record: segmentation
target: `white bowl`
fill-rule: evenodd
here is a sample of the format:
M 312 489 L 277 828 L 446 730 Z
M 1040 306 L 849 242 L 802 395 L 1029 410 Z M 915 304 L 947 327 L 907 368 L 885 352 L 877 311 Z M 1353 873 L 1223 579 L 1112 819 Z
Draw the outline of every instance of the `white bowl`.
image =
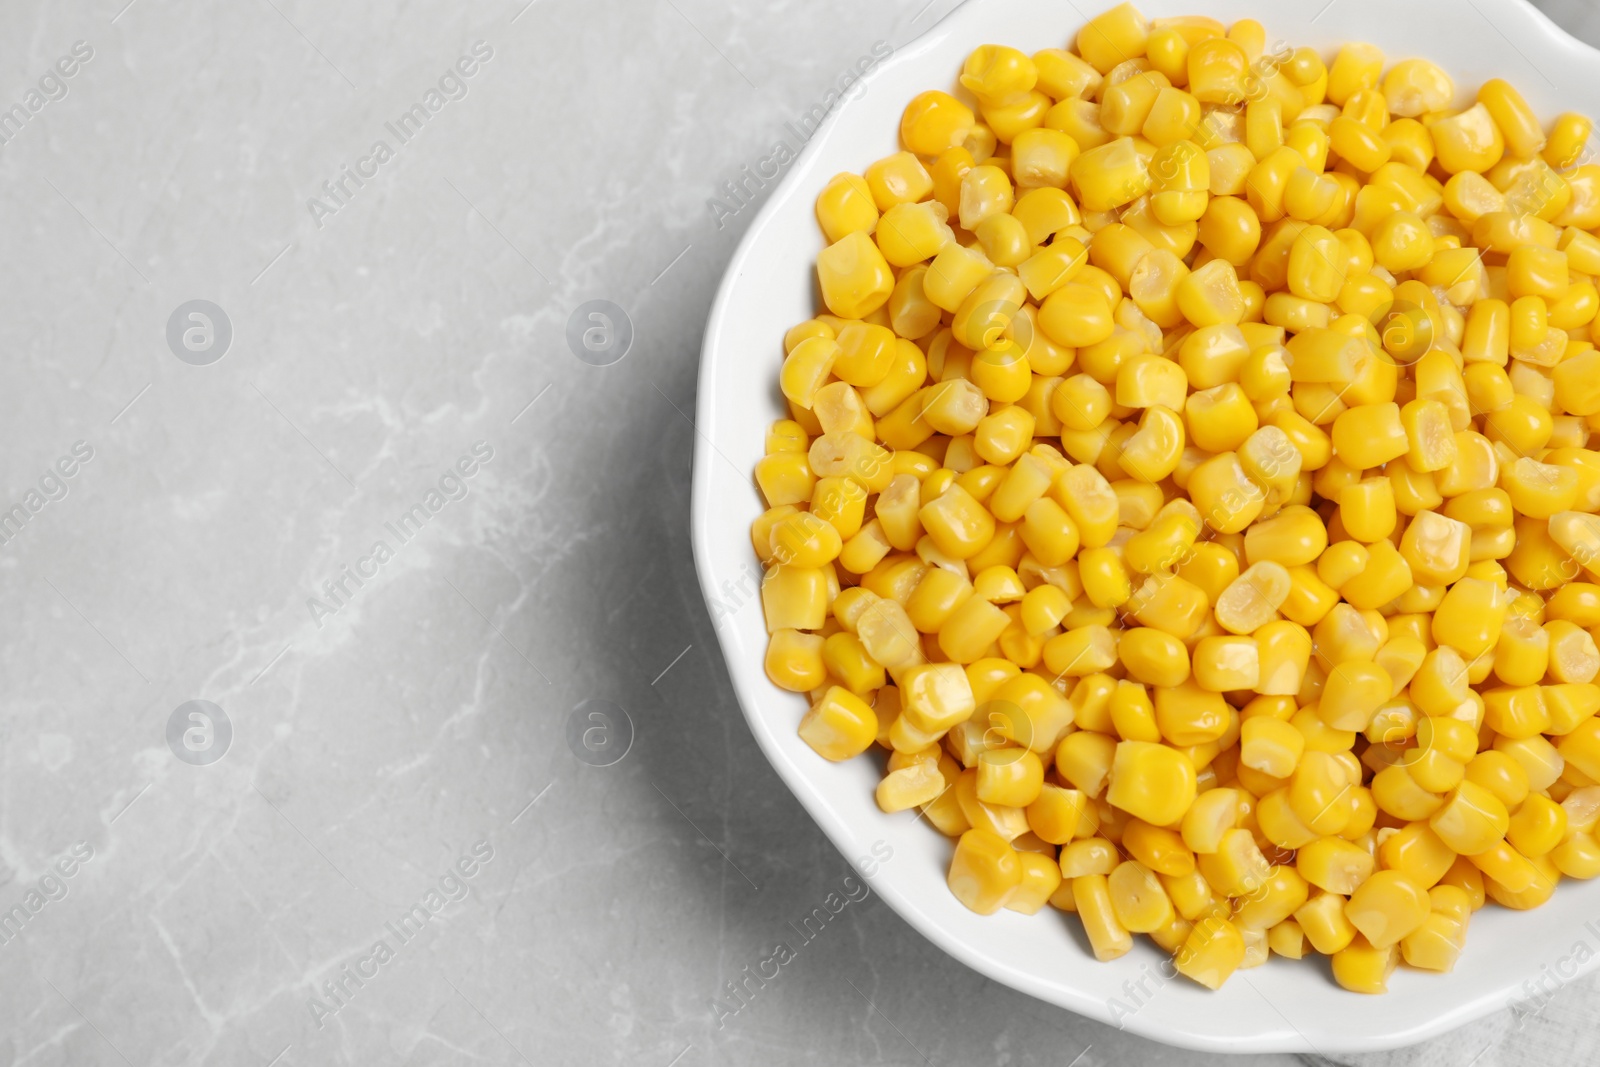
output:
M 764 507 L 751 477 L 771 421 L 785 416 L 776 382 L 784 330 L 814 314 L 814 258 L 823 243 L 813 215 L 813 200 L 828 178 L 896 151 L 900 111 L 922 89 L 952 87 L 966 52 L 981 42 L 1005 43 L 1029 52 L 1070 42 L 1088 15 L 1070 0 L 972 0 L 870 73 L 863 88 L 830 116 L 753 222 L 730 264 L 707 323 L 699 385 L 691 522 L 697 565 L 734 686 L 755 738 L 785 782 L 849 861 L 876 867 L 871 886 L 906 920 L 951 955 L 991 978 L 1053 1004 L 1169 1044 L 1214 1051 L 1352 1052 L 1388 1049 L 1414 1043 L 1520 1001 L 1538 1007 L 1532 980 L 1569 979 L 1600 962 L 1600 903 L 1600 884 L 1564 883 L 1546 906 L 1521 914 L 1490 905 L 1473 918 L 1463 959 L 1449 976 L 1398 969 L 1384 997 L 1346 993 L 1332 982 L 1326 963 L 1273 959 L 1261 968 L 1238 972 L 1219 993 L 1183 979 L 1163 981 L 1162 954 L 1143 937 L 1128 955 L 1106 965 L 1093 960 L 1075 919 L 1053 911 L 980 917 L 960 905 L 944 884 L 952 844 L 912 813 L 885 815 L 875 805 L 876 764 L 868 758 L 835 765 L 819 757 L 795 734 L 805 697 L 776 689 L 764 675 L 765 632 L 748 527 Z M 1392 59 L 1421 55 L 1445 67 L 1465 95 L 1490 77 L 1507 77 L 1546 120 L 1567 109 L 1600 117 L 1599 54 L 1574 40 L 1520 0 L 1337 0 L 1283 4 L 1246 0 L 1147 0 L 1139 6 L 1150 17 L 1200 12 L 1225 20 L 1256 16 L 1266 26 L 1268 41 L 1316 45 L 1328 58 L 1341 40 L 1373 41 Z M 1111 5 L 1105 0 L 1083 0 L 1091 13 Z

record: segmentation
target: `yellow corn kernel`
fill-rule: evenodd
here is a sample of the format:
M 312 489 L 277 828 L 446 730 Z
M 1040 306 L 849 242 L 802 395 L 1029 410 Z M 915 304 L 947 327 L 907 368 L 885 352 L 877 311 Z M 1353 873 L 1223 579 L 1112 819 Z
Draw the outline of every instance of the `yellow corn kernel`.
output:
M 1066 562 L 1076 554 L 1080 545 L 1080 531 L 1068 513 L 1052 498 L 1041 498 L 1030 503 L 1025 510 L 1020 532 L 1020 536 L 1030 552 L 1043 566 L 1058 566 Z
M 769 634 L 785 629 L 802 630 L 817 630 L 822 628 L 827 613 L 828 595 L 826 574 L 822 569 L 780 565 L 769 568 L 762 581 L 761 594 Z
M 1043 785 L 1044 767 L 1038 755 L 1027 749 L 999 748 L 978 753 L 976 795 L 985 804 L 1024 808 L 1037 801 Z
M 956 311 L 951 324 L 952 337 L 964 346 L 980 353 L 1000 345 L 1003 335 L 1019 311 L 1027 295 L 1023 284 L 1016 276 L 1003 271 L 997 271 L 981 282 L 965 297 Z M 1020 391 L 1015 398 L 1020 399 Z
M 1218 989 L 1236 969 L 1245 962 L 1246 950 L 1245 938 L 1236 926 L 1221 916 L 1211 915 L 1202 918 L 1196 923 L 1182 946 L 1174 955 L 1174 966 L 1178 972 L 1210 989 Z
M 1415 515 L 1402 538 L 1400 550 L 1418 582 L 1448 585 L 1464 576 L 1469 563 L 1468 552 L 1472 530 L 1466 524 L 1430 510 L 1422 510 Z
M 1237 827 L 1239 814 L 1239 792 L 1229 788 L 1217 788 L 1200 793 L 1183 817 L 1181 831 L 1185 846 L 1197 854 L 1211 854 L 1218 850 L 1224 835 Z
M 1579 484 L 1578 471 L 1572 468 L 1542 463 L 1524 456 L 1502 466 L 1500 473 L 1500 486 L 1510 497 L 1513 507 L 1520 515 L 1533 519 L 1548 519 L 1571 508 L 1576 501 Z
M 1075 905 L 1096 958 L 1102 962 L 1119 957 L 1131 949 L 1132 941 L 1130 933 L 1118 918 L 1112 900 L 1106 875 L 1096 873 L 1080 875 L 1072 878 L 1073 893 Z
M 1555 682 L 1582 684 L 1592 682 L 1600 667 L 1600 654 L 1590 633 L 1567 620 L 1552 620 L 1544 624 L 1549 646 L 1549 675 Z
M 1292 919 L 1285 919 L 1267 931 L 1269 948 L 1272 952 L 1284 957 L 1297 960 L 1304 958 L 1307 948 L 1307 940 L 1298 923 Z
M 1453 175 L 1463 172 L 1482 172 L 1488 170 L 1501 160 L 1507 147 L 1506 138 L 1485 103 L 1481 102 L 1452 116 L 1436 119 L 1427 126 L 1437 153 L 1438 165 L 1447 173 Z
M 1002 908 L 1011 894 L 1022 882 L 1022 867 L 1017 853 L 1007 840 L 989 831 L 975 828 L 962 833 L 955 850 L 947 878 L 952 893 L 969 909 L 980 914 L 992 914 Z
M 1179 685 L 1189 677 L 1190 667 L 1188 651 L 1177 637 L 1157 629 L 1138 627 L 1123 633 L 1118 650 L 1119 657 L 1131 677 L 1145 684 L 1168 687 Z
M 1109 875 L 1120 861 L 1119 850 L 1105 837 L 1089 837 L 1071 842 L 1060 850 L 1059 863 L 1063 876 L 1070 879 L 1092 875 Z
M 1480 87 L 1477 98 L 1493 118 L 1495 126 L 1502 132 L 1507 147 L 1514 157 L 1526 159 L 1542 152 L 1546 146 L 1546 137 L 1538 118 L 1522 96 L 1507 82 L 1501 79 L 1491 79 Z
M 765 512 L 752 523 L 751 532 L 752 545 L 763 564 L 771 563 L 771 551 L 770 530 L 780 521 L 797 513 L 797 509 L 791 503 L 771 508 Z
M 1099 146 L 1085 150 L 1073 160 L 1070 169 L 1070 183 L 1078 202 L 1084 211 L 1109 211 L 1130 203 L 1151 190 L 1151 177 L 1148 163 L 1131 137 L 1118 137 Z
M 1176 297 L 1178 307 L 1188 321 L 1198 327 L 1220 324 L 1237 324 L 1243 319 L 1245 310 L 1239 280 L 1233 266 L 1224 260 L 1214 259 L 1184 276 L 1177 286 Z
M 864 752 L 876 739 L 878 724 L 873 709 L 859 697 L 840 687 L 833 685 L 811 707 L 801 721 L 798 731 L 801 738 L 824 758 L 834 761 L 850 759 Z
M 1036 88 L 1057 99 L 1080 97 L 1093 97 L 1102 82 L 1101 74 L 1079 56 L 1063 49 L 1046 49 L 1035 53 L 1032 57 L 1037 76 Z
M 848 172 L 834 175 L 819 195 L 816 204 L 817 219 L 828 241 L 834 243 L 853 233 L 870 234 L 879 221 L 879 212 L 867 183 L 862 177 Z
M 769 507 L 774 508 L 806 502 L 810 497 L 817 479 L 806 454 L 795 452 L 781 452 L 767 455 L 757 462 L 755 472 L 757 482 Z
M 1532 888 L 1540 879 L 1540 870 L 1508 843 L 1502 840 L 1487 850 L 1466 858 L 1491 881 L 1484 887 L 1492 892 L 1495 886 L 1512 893 L 1520 893 Z
M 1172 903 L 1156 874 L 1143 865 L 1134 861 L 1124 861 L 1117 866 L 1107 878 L 1107 887 L 1116 917 L 1124 928 L 1133 933 L 1154 931 L 1164 927 L 1174 919 L 1175 913 Z
M 1164 738 L 1174 745 L 1184 747 L 1203 745 L 1219 739 L 1227 733 L 1234 719 L 1230 708 L 1220 694 L 1201 690 L 1192 679 L 1178 686 L 1157 689 L 1155 696 L 1156 721 Z
M 1240 827 L 1224 832 L 1216 852 L 1197 856 L 1197 865 L 1214 890 L 1230 897 L 1240 897 L 1256 892 L 1271 876 L 1272 868 L 1257 846 L 1249 830 Z
M 1334 105 L 1341 107 L 1356 93 L 1376 87 L 1380 80 L 1384 65 L 1384 54 L 1373 45 L 1353 42 L 1342 46 L 1328 70 L 1327 100 Z
M 1326 955 L 1332 955 L 1348 946 L 1358 934 L 1345 915 L 1346 896 L 1335 892 L 1322 892 L 1311 896 L 1294 914 L 1294 919 L 1300 926 L 1307 940 L 1315 950 Z
M 872 658 L 856 635 L 841 631 L 827 637 L 821 651 L 821 658 L 828 674 L 841 682 L 852 692 L 865 697 L 884 685 L 886 678 L 884 668 Z
M 1167 226 L 1180 226 L 1196 222 L 1206 215 L 1210 199 L 1211 169 L 1209 156 L 1190 140 L 1178 139 L 1157 150 L 1150 163 L 1152 183 L 1151 210 L 1159 222 Z M 1146 126 L 1147 132 L 1153 122 L 1169 127 L 1168 137 L 1179 131 L 1172 129 L 1175 122 L 1187 119 L 1191 110 L 1197 118 L 1200 108 L 1191 95 L 1174 89 L 1162 89 Z M 1182 132 L 1186 136 L 1195 126 L 1191 123 Z
M 1104 74 L 1126 60 L 1144 55 L 1149 37 L 1149 24 L 1131 3 L 1122 3 L 1090 20 L 1079 32 L 1076 39 L 1078 53 L 1096 70 Z
M 1186 70 L 1190 92 L 1202 103 L 1230 105 L 1242 102 L 1248 94 L 1251 75 L 1249 55 L 1236 43 L 1219 36 L 1193 43 L 1187 57 Z
M 1195 768 L 1183 753 L 1164 745 L 1138 741 L 1121 741 L 1117 745 L 1106 798 L 1110 803 L 1154 825 L 1169 825 L 1177 822 L 1196 798 Z
M 1001 609 L 979 597 L 973 596 L 964 600 L 938 630 L 938 646 L 955 663 L 966 664 L 974 662 L 983 656 L 988 648 L 998 639 L 1010 623 L 1010 618 Z M 913 629 L 908 617 L 905 628 Z
M 1110 698 L 1110 721 L 1123 741 L 1143 741 L 1156 742 L 1162 740 L 1162 732 L 1155 723 L 1155 704 L 1150 703 L 1150 692 L 1136 681 L 1124 681 L 1117 682 L 1117 687 Z
M 886 303 L 893 290 L 894 276 L 875 243 L 861 231 L 848 234 L 832 244 L 818 256 L 817 271 L 824 302 L 831 313 L 847 319 L 859 319 L 875 311 Z
M 896 339 L 890 328 L 872 323 L 860 322 L 846 325 L 838 333 L 837 346 L 838 350 L 831 366 L 832 373 L 848 385 L 869 388 L 880 383 L 889 373 L 895 362 L 897 351 Z
M 1105 671 L 1116 662 L 1116 637 L 1106 626 L 1092 624 L 1076 627 L 1052 638 L 1044 644 L 1043 655 L 1046 667 L 1057 676 L 1080 677 Z
M 1136 588 L 1126 607 L 1127 612 L 1142 625 L 1163 631 L 1182 640 L 1188 638 L 1198 629 L 1210 607 L 1206 594 L 1197 586 L 1177 575 L 1149 575 Z
M 1054 856 L 1029 851 L 1019 851 L 1018 856 L 1022 870 L 1022 881 L 1006 899 L 1005 909 L 1029 915 L 1035 914 L 1062 889 L 1064 881 Z
M 941 551 L 955 559 L 969 559 L 991 541 L 995 531 L 994 517 L 959 484 L 952 485 L 939 496 L 921 507 L 918 514 L 923 527 Z
M 1570 166 L 1580 158 L 1592 128 L 1592 122 L 1587 117 L 1572 113 L 1565 113 L 1558 117 L 1552 125 L 1542 156 L 1551 167 L 1562 169 Z
M 1345 907 L 1345 915 L 1371 946 L 1380 949 L 1391 947 L 1423 924 L 1431 910 L 1427 890 L 1406 874 L 1393 870 L 1381 870 L 1374 873 L 1353 891 Z
M 1090 798 L 1080 790 L 1064 788 L 1047 783 L 1041 786 L 1039 796 L 1025 809 L 1030 830 L 1046 841 L 1053 844 L 1064 845 L 1076 838 L 1091 837 L 1099 826 Z
M 1264 932 L 1289 918 L 1308 899 L 1309 885 L 1294 866 L 1279 865 L 1273 867 L 1269 876 L 1258 889 L 1236 906 L 1232 921 L 1242 929 Z
M 971 717 L 976 707 L 975 699 L 965 672 L 958 665 L 950 663 L 908 665 L 897 675 L 902 717 L 918 729 L 931 734 L 941 734 Z
M 1329 893 L 1347 895 L 1353 892 L 1372 874 L 1375 867 L 1375 857 L 1367 850 L 1340 837 L 1328 836 L 1318 838 L 1297 850 L 1296 861 L 1298 871 L 1308 883 Z
M 1240 763 L 1278 778 L 1288 778 L 1295 770 L 1305 747 L 1304 736 L 1287 722 L 1269 718 L 1252 718 L 1241 724 Z
M 776 420 L 769 428 L 765 443 L 765 454 L 781 452 L 806 452 L 809 447 L 809 437 L 804 428 L 792 419 Z
M 798 512 L 773 524 L 769 533 L 769 558 L 778 565 L 806 569 L 820 569 L 837 557 L 842 546 L 842 539 L 834 526 L 818 515 L 807 512 Z
M 1201 590 L 1208 603 L 1215 601 L 1239 573 L 1238 557 L 1227 548 L 1212 542 L 1201 542 L 1185 550 L 1183 556 L 1178 562 L 1176 572 L 1178 576 Z
M 960 185 L 958 221 L 963 229 L 972 230 L 989 217 L 1010 212 L 1015 200 L 1011 177 L 1003 170 L 990 164 L 980 164 L 963 174 Z
M 1291 590 L 1292 580 L 1288 570 L 1282 565 L 1271 560 L 1263 560 L 1253 564 L 1231 582 L 1217 599 L 1216 618 L 1218 625 L 1229 632 L 1242 635 L 1253 633 L 1276 618 L 1278 609 L 1285 603 Z
M 1344 947 L 1332 954 L 1331 964 L 1334 977 L 1343 988 L 1357 993 L 1377 994 L 1387 992 L 1387 981 L 1398 963 L 1400 953 L 1394 943 L 1382 948 L 1375 948 L 1364 937 L 1357 935 Z
M 819 634 L 808 634 L 792 629 L 774 631 L 769 642 L 765 660 L 765 668 L 769 678 L 781 688 L 794 692 L 808 692 L 823 684 L 828 673 L 823 661 L 824 638 Z
M 1406 963 L 1415 968 L 1445 973 L 1452 969 L 1464 946 L 1465 940 L 1465 922 L 1435 910 L 1419 928 L 1401 940 L 1401 951 Z
M 892 770 L 880 781 L 875 791 L 875 798 L 881 810 L 887 813 L 893 813 L 930 803 L 945 791 L 945 784 L 936 760 L 931 763 L 925 762 Z
M 931 176 L 914 154 L 902 151 L 875 162 L 865 170 L 864 179 L 879 210 L 884 211 L 898 203 L 913 203 L 923 200 L 932 192 L 933 186 Z
M 959 309 L 966 298 L 979 284 L 993 272 L 994 267 L 979 250 L 966 248 L 952 240 L 945 244 L 933 258 L 923 279 L 924 292 L 929 301 L 940 308 L 953 314 Z
M 1411 446 L 1398 407 L 1394 402 L 1354 406 L 1334 419 L 1332 434 L 1335 454 L 1351 467 L 1359 470 L 1376 467 L 1405 455 Z
M 964 146 L 956 146 L 939 153 L 927 169 L 933 184 L 933 199 L 945 207 L 947 219 L 959 213 L 959 196 L 961 177 L 975 165 L 974 155 Z
M 938 91 L 926 91 L 913 98 L 902 114 L 900 129 L 902 143 L 912 153 L 923 156 L 935 156 L 962 144 L 972 131 L 976 119 L 972 110 L 955 98 L 946 93 Z
M 964 88 L 981 98 L 1002 100 L 1033 90 L 1037 79 L 1037 68 L 1026 54 L 1006 46 L 987 44 L 974 49 L 967 57 L 959 80 Z
M 979 799 L 976 792 L 978 773 L 975 767 L 960 771 L 951 790 L 955 797 L 965 819 L 971 827 L 984 830 L 1008 842 L 1014 841 L 1029 831 L 1024 811 L 1015 807 L 987 804 Z
M 1087 285 L 1069 281 L 1050 292 L 1038 311 L 1038 323 L 1049 339 L 1064 347 L 1079 348 L 1097 344 L 1111 337 L 1115 328 L 1110 306 L 1101 292 Z
M 1565 837 L 1568 826 L 1567 808 L 1546 797 L 1535 794 L 1528 797 L 1510 818 L 1506 838 L 1517 851 L 1528 857 L 1544 856 L 1552 851 Z

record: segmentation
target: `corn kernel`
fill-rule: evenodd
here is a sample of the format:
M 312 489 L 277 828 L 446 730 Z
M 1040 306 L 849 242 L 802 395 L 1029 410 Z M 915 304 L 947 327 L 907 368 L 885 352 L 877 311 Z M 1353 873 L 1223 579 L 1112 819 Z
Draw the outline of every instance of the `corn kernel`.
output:
M 969 909 L 980 914 L 992 914 L 1003 906 L 1010 895 L 1022 882 L 1022 869 L 1018 855 L 1008 841 L 986 830 L 972 829 L 962 834 L 954 853 L 948 873 L 948 880 L 952 893 Z

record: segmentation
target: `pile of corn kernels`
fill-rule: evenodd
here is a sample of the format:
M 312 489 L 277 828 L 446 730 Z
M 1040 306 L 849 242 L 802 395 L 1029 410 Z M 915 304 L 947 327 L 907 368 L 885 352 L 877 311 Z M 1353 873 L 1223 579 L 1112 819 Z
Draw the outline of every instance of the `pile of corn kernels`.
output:
M 1098 959 L 1122 956 L 1141 932 L 1174 956 L 1175 970 L 1210 988 L 1269 957 L 1324 955 L 1345 989 L 1381 993 L 1397 963 L 1442 973 L 1458 960 L 1471 914 L 1488 901 L 1519 910 L 1546 902 L 1560 879 L 1600 875 L 1600 650 L 1600 453 L 1589 446 L 1600 425 L 1600 166 L 1582 163 L 1591 121 L 1568 113 L 1546 129 L 1512 85 L 1494 79 L 1468 98 L 1437 65 L 1349 43 L 1328 63 L 1312 48 L 1271 47 L 1259 22 L 1145 18 L 1127 3 L 1092 19 L 1069 49 L 976 48 L 952 93 L 925 91 L 904 109 L 900 152 L 830 181 L 817 199 L 821 314 L 787 331 L 780 383 L 792 417 L 772 425 L 755 477 L 769 509 L 754 522 L 773 683 L 811 698 L 799 735 L 829 761 L 887 752 L 876 801 L 886 813 L 913 810 L 955 843 L 947 884 L 973 912 L 1075 912 Z

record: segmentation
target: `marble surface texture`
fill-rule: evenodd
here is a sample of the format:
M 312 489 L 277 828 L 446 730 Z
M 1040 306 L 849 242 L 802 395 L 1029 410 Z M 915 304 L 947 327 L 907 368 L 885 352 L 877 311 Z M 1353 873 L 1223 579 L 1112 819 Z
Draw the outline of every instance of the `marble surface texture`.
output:
M 1 114 L 0 510 L 16 516 L 0 528 L 0 1066 L 527 1064 L 1221 1064 L 1157 1046 L 1031 1000 L 953 963 L 870 895 L 850 907 L 736 1015 L 713 1006 L 740 968 L 757 962 L 851 872 L 759 754 L 732 699 L 686 539 L 693 402 L 702 325 L 723 267 L 756 208 L 726 201 L 724 185 L 755 165 L 861 56 L 909 42 L 954 0 L 491 0 L 320 4 L 302 0 L 10 0 L 0 11 Z M 1594 984 L 1577 983 L 1520 1032 L 1506 1017 L 1378 1063 L 1513 1062 L 1511 1048 L 1582 1034 Z M 615 334 L 582 360 L 568 344 L 569 318 L 591 299 L 625 308 L 633 336 L 620 362 Z M 1570 2 L 1555 13 L 1583 31 L 1600 29 L 1593 10 Z

